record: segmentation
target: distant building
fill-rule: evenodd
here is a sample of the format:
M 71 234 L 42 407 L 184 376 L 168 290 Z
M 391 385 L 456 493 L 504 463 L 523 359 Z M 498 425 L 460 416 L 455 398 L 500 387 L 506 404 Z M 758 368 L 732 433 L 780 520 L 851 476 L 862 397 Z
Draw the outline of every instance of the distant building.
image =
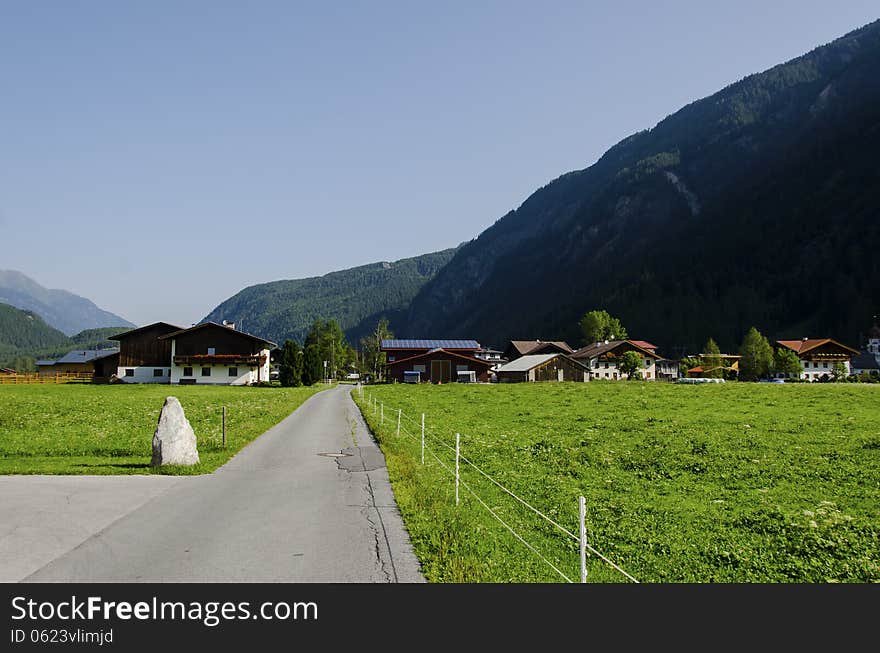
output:
M 585 382 L 589 380 L 590 369 L 584 364 L 568 355 L 558 353 L 530 354 L 524 355 L 497 368 L 495 373 L 499 383 L 523 382 Z
M 635 351 L 641 358 L 641 379 L 656 380 L 656 362 L 662 358 L 652 349 L 647 349 L 635 343 L 645 341 L 621 340 L 599 342 L 588 345 L 574 352 L 571 356 L 585 365 L 590 369 L 590 380 L 615 380 L 626 377 L 620 372 L 619 365 L 620 357 L 628 351 Z
M 859 374 L 866 373 L 876 375 L 880 375 L 880 364 L 873 354 L 868 352 L 863 352 L 851 358 L 851 374 Z
M 118 360 L 119 350 L 115 349 L 97 350 L 80 350 L 72 350 L 56 361 L 48 360 L 40 360 L 36 362 L 38 374 L 42 376 L 52 376 L 60 374 L 71 374 L 90 375 L 95 380 L 109 380 L 110 376 L 116 373 L 115 365 Z
M 501 356 L 510 362 L 522 356 L 528 355 L 554 353 L 572 354 L 574 350 L 564 341 L 522 340 L 511 340 Z
M 809 381 L 820 381 L 823 376 L 827 379 L 832 377 L 834 366 L 838 363 L 842 363 L 845 369 L 845 373 L 849 376 L 851 369 L 850 359 L 854 356 L 858 356 L 860 352 L 829 338 L 804 338 L 800 340 L 780 340 L 776 341 L 777 348 L 782 347 L 795 352 L 800 360 L 802 368 L 800 378 Z
M 415 382 L 448 383 L 459 380 L 460 376 L 478 382 L 488 382 L 490 378 L 491 362 L 477 357 L 471 352 L 434 348 L 403 358 L 388 361 L 386 365 L 386 377 L 390 380 L 400 382 Z
M 480 344 L 475 340 L 425 339 L 383 339 L 380 344 L 380 350 L 386 354 L 386 363 L 392 363 L 434 350 L 441 349 L 445 351 L 473 357 L 481 350 Z

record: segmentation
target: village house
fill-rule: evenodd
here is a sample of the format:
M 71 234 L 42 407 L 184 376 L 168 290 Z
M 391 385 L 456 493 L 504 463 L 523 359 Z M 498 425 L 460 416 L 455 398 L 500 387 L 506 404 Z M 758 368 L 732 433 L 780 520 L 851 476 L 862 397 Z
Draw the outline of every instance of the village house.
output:
M 380 348 L 386 355 L 386 377 L 390 380 L 400 382 L 420 382 L 447 383 L 455 381 L 485 382 L 489 380 L 489 372 L 494 363 L 477 357 L 482 348 L 476 340 L 410 339 L 383 339 Z
M 619 365 L 620 358 L 626 351 L 634 351 L 641 357 L 640 378 L 648 380 L 656 380 L 656 362 L 662 358 L 652 351 L 635 343 L 645 341 L 623 340 L 606 341 L 589 344 L 570 355 L 590 369 L 590 380 L 615 380 L 626 377 L 620 372 Z
M 832 378 L 835 365 L 839 363 L 843 364 L 846 376 L 851 373 L 850 359 L 861 352 L 829 338 L 822 338 L 816 339 L 804 338 L 800 340 L 776 340 L 777 347 L 783 347 L 795 352 L 800 360 L 802 368 L 799 378 L 809 381 L 818 381 Z
M 851 359 L 851 373 L 856 375 L 863 374 L 868 374 L 880 376 L 880 363 L 872 353 L 868 352 L 863 352 Z
M 270 351 L 277 346 L 270 341 L 235 329 L 235 325 L 207 322 L 185 329 L 181 329 L 159 336 L 159 341 L 169 344 L 170 377 L 169 382 L 175 384 L 247 385 L 270 381 Z
M 880 364 L 880 327 L 876 324 L 869 330 L 866 348 L 866 352 L 870 354 L 874 357 L 878 364 Z
M 560 382 L 564 381 L 577 382 L 584 382 L 589 380 L 589 369 L 585 364 L 563 353 L 545 353 L 543 354 L 527 354 L 505 364 L 496 369 L 495 373 L 498 383 L 527 382 Z
M 511 340 L 501 356 L 508 361 L 512 361 L 522 356 L 530 354 L 555 353 L 572 354 L 574 350 L 564 341 L 521 340 L 520 340 Z
M 108 339 L 119 341 L 120 345 L 118 368 L 116 374 L 119 380 L 128 383 L 170 383 L 171 369 L 171 342 L 159 339 L 165 335 L 181 330 L 181 327 L 163 322 L 157 322 L 112 336 Z

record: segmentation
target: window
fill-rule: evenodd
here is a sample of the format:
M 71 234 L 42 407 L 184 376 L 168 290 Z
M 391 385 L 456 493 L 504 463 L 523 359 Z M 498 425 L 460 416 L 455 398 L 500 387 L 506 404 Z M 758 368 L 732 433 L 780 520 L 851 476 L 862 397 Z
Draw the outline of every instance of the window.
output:
M 649 372 L 646 373 L 646 378 L 649 379 L 651 378 L 651 373 Z
M 205 367 L 201 368 L 201 376 L 206 377 L 212 376 L 211 375 L 211 368 L 209 367 Z
M 828 364 L 827 362 L 823 362 L 823 368 L 827 369 L 828 368 Z
M 207 350 L 207 355 L 215 355 L 216 352 L 215 347 L 208 347 Z
M 127 377 L 133 377 L 134 375 L 134 369 L 130 368 L 126 368 L 124 374 Z
M 607 369 L 609 369 L 609 363 L 607 362 L 604 363 L 604 368 Z
M 164 376 L 164 371 L 161 369 L 154 369 L 153 372 L 153 377 L 160 377 Z
M 649 359 L 645 359 L 645 365 L 646 367 L 650 367 L 651 363 L 651 360 Z
M 423 374 L 426 373 L 426 365 L 422 365 L 414 364 L 413 366 L 413 370 L 414 372 L 418 372 Z
M 193 375 L 193 368 L 191 367 L 184 367 L 183 374 L 184 377 L 192 377 Z
M 456 365 L 456 372 L 469 371 L 469 366 L 467 365 Z
M 395 356 L 387 356 L 387 360 L 388 362 L 392 362 L 395 361 Z
M 236 377 L 238 376 L 238 372 L 237 367 L 230 367 L 228 370 L 228 376 L 231 377 Z

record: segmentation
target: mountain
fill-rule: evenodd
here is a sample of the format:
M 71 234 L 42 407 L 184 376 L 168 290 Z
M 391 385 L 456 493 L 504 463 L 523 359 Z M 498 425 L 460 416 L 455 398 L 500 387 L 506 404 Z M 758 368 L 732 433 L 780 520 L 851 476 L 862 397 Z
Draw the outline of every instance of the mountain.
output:
M 9 270 L 0 270 L 0 302 L 39 314 L 48 324 L 70 336 L 86 329 L 117 326 L 135 327 L 132 323 L 114 314 L 99 308 L 91 301 L 64 290 L 54 290 L 45 288 L 20 272 Z
M 73 349 L 109 349 L 118 347 L 118 342 L 108 340 L 109 336 L 125 331 L 129 327 L 108 327 L 86 330 L 70 337 L 46 324 L 42 318 L 32 311 L 22 310 L 9 305 L 0 303 L 0 367 L 10 367 L 22 372 L 34 372 L 36 359 L 57 359 Z
M 711 96 L 688 105 L 651 128 L 624 139 L 588 168 L 565 174 L 540 189 L 472 241 L 460 247 L 450 262 L 418 292 L 396 334 L 401 337 L 474 337 L 495 345 L 514 338 L 570 339 L 579 343 L 578 318 L 591 309 L 604 309 L 621 318 L 632 337 L 647 338 L 672 354 L 699 350 L 710 335 L 725 349 L 735 349 L 751 324 L 770 337 L 830 336 L 855 344 L 880 306 L 880 25 L 879 20 L 796 59 L 744 79 Z
M 379 262 L 305 279 L 275 281 L 248 287 L 218 305 L 204 320 L 220 322 L 225 319 L 241 325 L 242 329 L 281 344 L 287 338 L 303 341 L 315 319 L 335 319 L 345 332 L 350 343 L 357 343 L 360 337 L 374 329 L 379 318 L 385 316 L 394 324 L 402 320 L 409 303 L 421 287 L 449 262 L 456 250 L 453 248 L 393 262 Z
M 6 356 L 25 350 L 35 350 L 66 345 L 69 341 L 66 335 L 46 324 L 40 316 L 30 311 L 24 311 L 0 302 L 0 356 Z

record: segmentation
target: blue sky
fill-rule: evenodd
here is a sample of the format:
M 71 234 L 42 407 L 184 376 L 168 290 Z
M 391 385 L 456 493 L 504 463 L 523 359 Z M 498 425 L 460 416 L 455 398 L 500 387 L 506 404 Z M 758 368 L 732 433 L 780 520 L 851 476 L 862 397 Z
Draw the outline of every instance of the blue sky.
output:
M 672 2 L 354 2 L 346 3 L 246 2 L 7 2 L 0 2 L 0 269 L 18 269 L 44 285 L 71 290 L 139 324 L 163 320 L 189 325 L 247 284 L 310 276 L 375 261 L 393 260 L 450 247 L 474 237 L 540 187 L 566 171 L 587 167 L 618 140 L 745 76 L 794 57 L 880 17 L 876 2 Z

